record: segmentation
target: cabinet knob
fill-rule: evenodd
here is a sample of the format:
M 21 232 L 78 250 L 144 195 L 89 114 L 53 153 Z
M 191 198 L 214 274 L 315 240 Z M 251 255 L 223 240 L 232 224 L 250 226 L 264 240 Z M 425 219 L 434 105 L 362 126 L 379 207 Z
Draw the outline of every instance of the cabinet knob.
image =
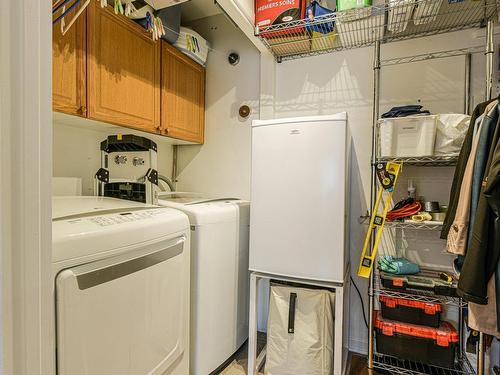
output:
M 87 110 L 86 106 L 80 106 L 78 110 L 78 113 L 82 115 L 85 115 L 87 111 Z
M 161 133 L 161 127 L 160 126 L 156 126 L 155 129 L 157 133 Z
M 167 128 L 165 128 L 164 131 L 165 134 L 168 134 L 169 133 L 169 129 Z

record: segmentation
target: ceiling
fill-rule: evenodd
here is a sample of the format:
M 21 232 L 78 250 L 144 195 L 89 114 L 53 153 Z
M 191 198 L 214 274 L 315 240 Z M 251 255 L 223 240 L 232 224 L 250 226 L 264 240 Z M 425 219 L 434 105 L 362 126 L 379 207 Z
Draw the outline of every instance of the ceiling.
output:
M 222 13 L 221 12 L 220 8 L 215 4 L 214 0 L 190 0 L 180 5 L 182 8 L 182 22 L 190 22 L 199 19 L 215 15 Z

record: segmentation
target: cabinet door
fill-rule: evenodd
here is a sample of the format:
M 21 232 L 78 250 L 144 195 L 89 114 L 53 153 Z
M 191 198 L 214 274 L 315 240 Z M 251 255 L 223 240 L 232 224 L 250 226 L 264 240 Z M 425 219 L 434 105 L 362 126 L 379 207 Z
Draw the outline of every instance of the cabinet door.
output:
M 171 137 L 199 143 L 204 143 L 205 92 L 205 69 L 201 66 L 168 44 L 162 41 L 162 101 L 161 120 L 163 133 Z
M 54 26 L 52 38 L 52 54 L 53 56 L 52 67 L 53 77 L 52 75 L 53 110 L 75 115 L 86 116 L 86 24 L 86 15 L 85 11 L 63 37 L 59 25 Z
M 121 15 L 115 15 L 111 7 L 102 8 L 94 0 L 89 7 L 88 22 L 88 117 L 94 119 L 130 127 L 149 132 L 158 132 L 160 127 L 160 43 L 153 41 L 150 34 L 131 20 Z

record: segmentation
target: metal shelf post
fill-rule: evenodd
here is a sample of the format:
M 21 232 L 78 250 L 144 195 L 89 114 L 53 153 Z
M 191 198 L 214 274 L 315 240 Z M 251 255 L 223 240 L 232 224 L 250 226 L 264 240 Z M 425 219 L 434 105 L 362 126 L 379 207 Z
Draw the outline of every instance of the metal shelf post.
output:
M 493 71 L 493 60 L 494 50 L 493 41 L 494 25 L 493 20 L 489 19 L 487 23 L 486 40 L 486 49 L 485 53 L 486 59 L 486 100 L 490 100 L 492 97 Z M 479 339 L 477 361 L 477 375 L 483 375 L 484 373 L 485 352 L 484 349 L 484 335 L 481 331 L 479 334 Z
M 374 47 L 373 76 L 374 77 L 373 98 L 373 117 L 372 140 L 372 152 L 371 185 L 370 210 L 372 210 L 376 197 L 377 191 L 375 168 L 375 164 L 378 152 L 377 150 L 376 127 L 379 116 L 380 86 L 380 41 L 376 41 Z M 368 368 L 373 370 L 373 354 L 374 350 L 373 345 L 374 340 L 373 333 L 373 314 L 375 299 L 373 291 L 374 287 L 374 274 L 372 271 L 369 281 L 369 324 L 368 341 L 369 345 L 368 354 Z M 374 239 L 372 235 L 370 250 L 372 250 L 374 245 Z
M 464 104 L 464 113 L 466 114 L 470 114 L 471 112 L 471 72 L 472 58 L 472 54 L 468 52 L 465 56 L 465 71 Z

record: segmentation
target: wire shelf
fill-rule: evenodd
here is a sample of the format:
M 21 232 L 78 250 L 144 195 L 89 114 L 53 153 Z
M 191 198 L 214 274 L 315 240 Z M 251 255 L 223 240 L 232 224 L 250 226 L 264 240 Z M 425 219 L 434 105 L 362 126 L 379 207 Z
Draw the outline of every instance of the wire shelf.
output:
M 374 355 L 374 369 L 389 371 L 392 374 L 417 375 L 423 374 L 438 375 L 455 375 L 468 374 L 472 375 L 476 373 L 466 356 L 463 352 L 457 359 L 453 368 L 445 368 L 436 366 L 432 366 L 427 364 L 415 361 L 402 360 L 397 358 L 385 355 L 377 354 Z
M 480 1 L 470 0 L 398 0 L 388 4 L 348 10 L 316 17 L 312 20 L 304 19 L 256 28 L 256 34 L 264 44 L 274 55 L 278 61 L 286 60 L 316 55 L 371 45 L 378 41 L 384 43 L 461 30 L 484 25 L 486 21 L 495 15 L 500 4 L 500 0 L 484 0 Z
M 428 294 L 422 291 L 398 291 L 384 288 L 379 285 L 374 287 L 373 293 L 376 297 L 383 296 L 392 298 L 396 298 L 411 299 L 411 300 L 425 303 L 430 303 L 432 304 L 439 303 L 446 306 L 455 307 L 466 307 L 468 302 L 465 302 L 461 299 L 457 297 L 438 295 L 433 294 L 429 292 Z
M 477 47 L 466 48 L 451 50 L 435 52 L 427 53 L 423 54 L 404 57 L 400 57 L 381 60 L 380 63 L 381 66 L 387 66 L 410 63 L 435 59 L 445 58 L 452 57 L 460 56 L 464 56 L 468 54 L 474 54 L 485 53 L 485 49 L 484 46 L 475 46 Z
M 457 165 L 458 155 L 450 155 L 448 156 L 435 156 L 413 157 L 381 157 L 376 159 L 376 164 L 380 163 L 393 162 L 402 163 L 403 165 L 420 166 L 445 167 Z
M 434 304 L 439 303 L 446 306 L 455 307 L 466 307 L 468 303 L 459 297 L 455 296 L 438 295 L 431 291 L 412 289 L 398 290 L 386 288 L 381 284 L 379 270 L 375 268 L 374 275 L 374 281 L 372 293 L 375 297 L 384 296 L 392 298 L 397 298 L 410 299 L 415 301 Z M 434 274 L 438 271 L 427 271 L 423 270 L 422 274 Z
M 441 222 L 424 222 L 392 221 L 393 222 L 386 221 L 385 226 L 386 228 L 397 229 L 420 230 L 430 230 L 439 231 L 442 229 L 443 223 Z

